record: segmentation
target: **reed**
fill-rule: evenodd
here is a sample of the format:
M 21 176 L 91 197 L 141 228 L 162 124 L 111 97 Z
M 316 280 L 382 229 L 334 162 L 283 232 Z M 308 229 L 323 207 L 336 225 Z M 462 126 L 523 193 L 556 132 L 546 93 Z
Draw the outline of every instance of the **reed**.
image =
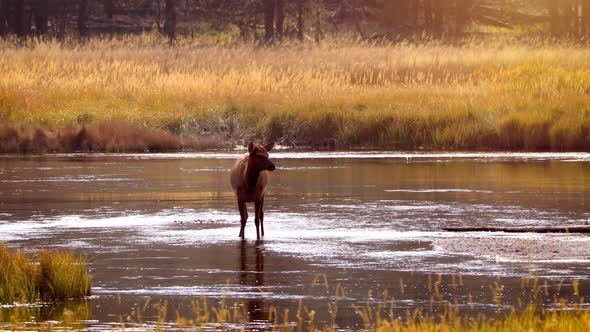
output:
M 20 252 L 11 250 L 4 245 L 0 245 L 0 303 L 25 302 L 39 298 L 39 291 L 37 281 L 39 270 L 37 266 L 33 264 L 27 256 Z
M 331 331 L 354 330 L 377 331 L 450 331 L 460 332 L 493 331 L 587 331 L 590 326 L 590 311 L 582 294 L 583 288 L 577 280 L 565 283 L 544 281 L 531 276 L 522 278 L 517 303 L 508 304 L 504 296 L 505 288 L 498 279 L 489 288 L 495 308 L 473 310 L 474 303 L 470 292 L 466 298 L 463 293 L 467 290 L 463 274 L 448 275 L 431 275 L 423 282 L 413 279 L 416 284 L 408 283 L 400 278 L 398 287 L 384 291 L 379 295 L 369 291 L 366 304 L 358 306 L 352 303 L 352 314 L 346 289 L 339 284 L 330 284 L 326 275 L 314 275 L 310 288 L 318 287 L 328 295 L 325 301 L 312 308 L 307 306 L 300 299 L 295 312 L 275 306 L 271 298 L 263 300 L 269 304 L 264 306 L 267 317 L 261 317 L 259 313 L 248 311 L 250 307 L 241 300 L 230 304 L 224 297 L 218 300 L 202 297 L 192 302 L 191 309 L 175 307 L 176 312 L 170 312 L 166 301 L 153 303 L 149 300 L 142 306 L 136 309 L 121 322 L 122 327 L 156 328 L 156 330 L 184 329 L 221 329 L 289 331 Z M 431 300 L 427 307 L 419 305 L 415 310 L 399 309 L 397 301 L 417 294 L 413 292 L 406 295 L 405 287 L 427 289 Z M 342 311 L 354 316 L 342 319 Z M 482 289 L 477 284 L 476 289 Z
M 556 331 L 586 332 L 590 326 L 590 313 L 582 293 L 583 289 L 578 281 L 551 283 L 534 278 L 522 278 L 521 283 L 521 299 L 509 309 L 503 299 L 503 286 L 498 281 L 489 287 L 498 309 L 485 313 L 464 312 L 466 304 L 473 305 L 471 295 L 466 299 L 461 296 L 455 297 L 449 287 L 456 289 L 464 287 L 463 275 L 438 276 L 428 276 L 428 283 L 417 285 L 428 289 L 431 296 L 429 307 L 410 310 L 397 308 L 394 293 L 403 298 L 405 293 L 403 288 L 412 286 L 400 279 L 400 287 L 389 294 L 386 289 L 380 297 L 370 292 L 365 305 L 353 306 L 355 319 L 338 319 L 351 305 L 346 302 L 346 290 L 340 285 L 329 284 L 327 277 L 315 276 L 311 287 L 320 287 L 332 296 L 316 308 L 308 308 L 301 299 L 295 312 L 272 305 L 272 299 L 268 299 L 268 316 L 251 324 L 252 314 L 241 300 L 230 304 L 225 298 L 213 299 L 202 297 L 193 301 L 190 309 L 175 307 L 171 310 L 166 301 L 154 302 L 148 300 L 125 317 L 121 316 L 119 329 L 159 330 L 251 330 L 265 329 L 275 331 L 327 331 L 358 330 L 392 332 L 447 331 L 451 332 Z M 18 307 L 5 315 L 0 315 L 1 327 L 21 330 L 28 329 L 34 330 L 71 329 L 83 329 L 91 316 L 90 303 L 86 301 L 79 303 L 65 302 L 65 307 L 50 310 L 52 315 L 44 315 L 41 308 Z M 552 295 L 556 296 L 553 301 L 547 301 Z M 343 327 L 342 322 L 352 323 Z M 46 316 L 46 320 L 37 318 Z M 183 315 L 180 310 L 189 314 Z
M 275 140 L 287 145 L 336 148 L 429 149 L 586 150 L 590 141 L 590 51 L 582 46 L 541 41 L 524 44 L 511 41 L 467 41 L 457 46 L 435 42 L 383 44 L 329 42 L 320 47 L 295 44 L 269 48 L 259 48 L 242 44 L 227 46 L 200 45 L 195 40 L 181 40 L 172 48 L 153 34 L 117 39 L 93 39 L 82 45 L 64 45 L 51 41 L 29 41 L 24 48 L 5 42 L 0 43 L 0 121 L 24 132 L 40 128 L 58 138 L 66 128 L 118 123 L 123 127 L 142 128 L 140 138 L 153 131 L 165 142 L 169 134 L 175 137 L 189 137 L 198 142 L 221 142 L 218 147 L 251 140 Z M 112 140 L 112 144 L 96 144 L 96 150 L 115 150 L 138 138 L 131 136 Z M 0 146 L 6 146 L 9 140 L 5 130 L 0 132 Z M 78 146 L 58 143 L 62 150 L 83 150 Z M 178 140 L 164 147 L 175 149 L 186 147 Z M 191 144 L 187 148 L 198 148 L 208 144 Z M 115 135 L 105 133 L 106 141 Z M 23 135 L 33 141 L 34 134 Z
M 91 291 L 91 278 L 88 272 L 86 260 L 84 256 L 79 256 L 69 252 L 62 252 L 60 251 L 54 252 L 45 251 L 38 254 L 40 265 L 40 292 L 42 299 L 61 300 L 89 296 Z
M 300 301 L 297 312 L 290 314 L 288 309 L 282 310 L 270 304 L 268 312 L 267 329 L 275 331 L 333 331 L 362 329 L 368 331 L 396 332 L 443 331 L 456 332 L 551 331 L 587 331 L 590 326 L 590 311 L 582 305 L 583 299 L 578 293 L 576 298 L 559 300 L 555 303 L 542 305 L 533 303 L 523 304 L 522 308 L 514 307 L 507 312 L 502 311 L 499 306 L 495 314 L 483 315 L 463 314 L 456 299 L 441 300 L 442 294 L 436 295 L 437 281 L 432 294 L 437 300 L 432 301 L 430 310 L 419 309 L 396 312 L 393 297 L 389 298 L 385 292 L 383 302 L 375 304 L 370 299 L 365 306 L 355 307 L 356 316 L 362 321 L 361 325 L 347 326 L 338 326 L 337 321 L 339 310 L 339 297 L 344 297 L 345 290 L 337 284 L 335 291 L 335 301 L 326 303 L 322 317 L 329 317 L 329 321 L 317 321 L 316 317 L 321 315 L 319 311 L 309 309 Z M 218 302 L 202 298 L 193 302 L 193 315 L 187 318 L 176 312 L 176 320 L 167 323 L 167 306 L 166 302 L 153 304 L 156 314 L 156 326 L 158 330 L 195 328 L 202 329 L 231 327 L 245 329 L 250 329 L 248 322 L 249 313 L 245 311 L 245 306 L 239 303 L 229 305 L 224 298 Z M 128 318 L 127 325 L 144 327 L 144 322 L 141 318 L 149 304 L 147 301 L 142 310 L 135 310 Z M 538 280 L 534 279 L 534 286 L 524 292 L 524 297 L 537 297 L 541 287 L 535 288 L 538 284 Z M 501 285 L 495 284 L 492 289 L 501 289 Z M 577 288 L 577 281 L 571 287 Z
M 81 330 L 87 328 L 87 321 L 92 317 L 91 304 L 88 300 L 81 300 L 79 301 L 64 301 L 42 306 L 23 306 L 5 307 L 0 310 L 0 327 L 4 331 L 50 331 L 57 330 L 61 331 L 66 330 Z
M 91 278 L 87 269 L 86 259 L 82 256 L 67 252 L 51 252 L 45 251 L 32 256 L 26 255 L 16 250 L 11 249 L 4 245 L 0 245 L 0 303 L 12 304 L 16 302 L 29 303 L 41 300 L 49 301 L 83 297 L 90 295 Z

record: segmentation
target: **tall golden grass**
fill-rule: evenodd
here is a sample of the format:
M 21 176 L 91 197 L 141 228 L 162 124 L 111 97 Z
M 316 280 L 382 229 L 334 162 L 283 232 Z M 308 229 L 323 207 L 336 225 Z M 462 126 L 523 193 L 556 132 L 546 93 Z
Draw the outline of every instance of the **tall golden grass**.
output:
M 45 251 L 38 254 L 40 270 L 40 294 L 44 299 L 59 300 L 63 300 L 76 297 L 89 296 L 91 291 L 91 278 L 87 268 L 86 257 L 76 255 L 71 252 L 53 252 Z
M 37 285 L 38 267 L 33 264 L 26 255 L 20 252 L 11 250 L 4 245 L 0 245 L 0 303 L 13 303 L 18 301 L 25 302 L 39 298 L 39 290 Z
M 4 245 L 0 245 L 0 303 L 6 303 L 11 304 L 16 302 L 27 303 L 43 300 L 63 300 L 73 298 L 78 298 L 90 295 L 91 278 L 88 271 L 85 257 L 76 255 L 70 252 L 41 252 L 31 257 L 19 251 L 11 249 Z
M 188 39 L 170 47 L 153 34 L 111 40 L 93 39 L 82 45 L 65 46 L 49 41 L 29 41 L 25 47 L 16 47 L 8 42 L 0 43 L 0 121 L 20 129 L 41 126 L 55 136 L 64 128 L 107 122 L 127 123 L 135 127 L 157 129 L 195 139 L 212 138 L 224 144 L 250 140 L 274 140 L 298 146 L 347 148 L 362 147 L 397 149 L 498 149 L 537 150 L 587 150 L 590 142 L 590 50 L 580 46 L 542 42 L 523 44 L 508 42 L 467 42 L 459 46 L 430 42 L 420 44 L 400 43 L 396 44 L 328 43 L 320 47 L 297 44 L 271 48 L 258 48 L 246 45 L 222 46 L 202 46 Z M 98 150 L 117 149 L 103 145 Z M 0 132 L 0 145 L 6 141 Z

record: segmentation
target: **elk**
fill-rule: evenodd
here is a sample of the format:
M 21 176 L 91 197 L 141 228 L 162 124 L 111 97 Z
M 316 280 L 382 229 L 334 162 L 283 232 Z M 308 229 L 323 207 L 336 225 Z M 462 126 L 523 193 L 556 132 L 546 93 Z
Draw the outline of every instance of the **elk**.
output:
M 231 171 L 230 177 L 231 185 L 237 197 L 238 207 L 241 219 L 241 226 L 239 236 L 244 240 L 244 231 L 248 216 L 246 205 L 247 202 L 254 202 L 255 206 L 255 222 L 257 235 L 257 239 L 264 235 L 264 228 L 263 223 L 264 215 L 263 211 L 265 190 L 268 182 L 267 171 L 275 171 L 275 166 L 269 159 L 268 153 L 274 146 L 274 142 L 266 145 L 261 145 L 250 143 L 248 149 L 248 153 L 239 158 L 236 162 Z

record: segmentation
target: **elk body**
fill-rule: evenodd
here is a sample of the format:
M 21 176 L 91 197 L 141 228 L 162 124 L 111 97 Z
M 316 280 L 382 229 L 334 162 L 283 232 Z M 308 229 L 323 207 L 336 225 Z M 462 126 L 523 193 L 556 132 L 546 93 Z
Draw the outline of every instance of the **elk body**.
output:
M 269 159 L 268 153 L 274 146 L 274 142 L 264 146 L 251 143 L 248 148 L 248 153 L 237 160 L 231 171 L 230 178 L 231 184 L 237 198 L 239 212 L 241 219 L 241 226 L 239 236 L 244 239 L 244 231 L 248 216 L 246 205 L 247 202 L 254 202 L 255 206 L 255 221 L 257 236 L 258 240 L 262 234 L 264 237 L 264 228 L 263 223 L 264 215 L 263 211 L 264 201 L 264 197 L 268 180 L 267 171 L 274 171 L 275 166 Z

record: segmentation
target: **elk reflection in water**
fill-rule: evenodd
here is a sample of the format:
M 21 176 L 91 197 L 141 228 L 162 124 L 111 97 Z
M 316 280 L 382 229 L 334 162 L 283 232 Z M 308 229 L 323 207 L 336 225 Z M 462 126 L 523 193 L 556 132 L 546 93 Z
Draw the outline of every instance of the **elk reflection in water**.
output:
M 261 291 L 265 284 L 264 279 L 264 248 L 262 240 L 257 240 L 253 245 L 249 245 L 247 241 L 243 240 L 240 243 L 240 266 L 239 283 L 244 286 L 250 288 L 255 292 Z M 265 301 L 262 294 L 257 294 L 252 296 L 244 302 L 244 308 L 247 312 L 250 323 L 251 322 L 268 320 L 268 305 Z

